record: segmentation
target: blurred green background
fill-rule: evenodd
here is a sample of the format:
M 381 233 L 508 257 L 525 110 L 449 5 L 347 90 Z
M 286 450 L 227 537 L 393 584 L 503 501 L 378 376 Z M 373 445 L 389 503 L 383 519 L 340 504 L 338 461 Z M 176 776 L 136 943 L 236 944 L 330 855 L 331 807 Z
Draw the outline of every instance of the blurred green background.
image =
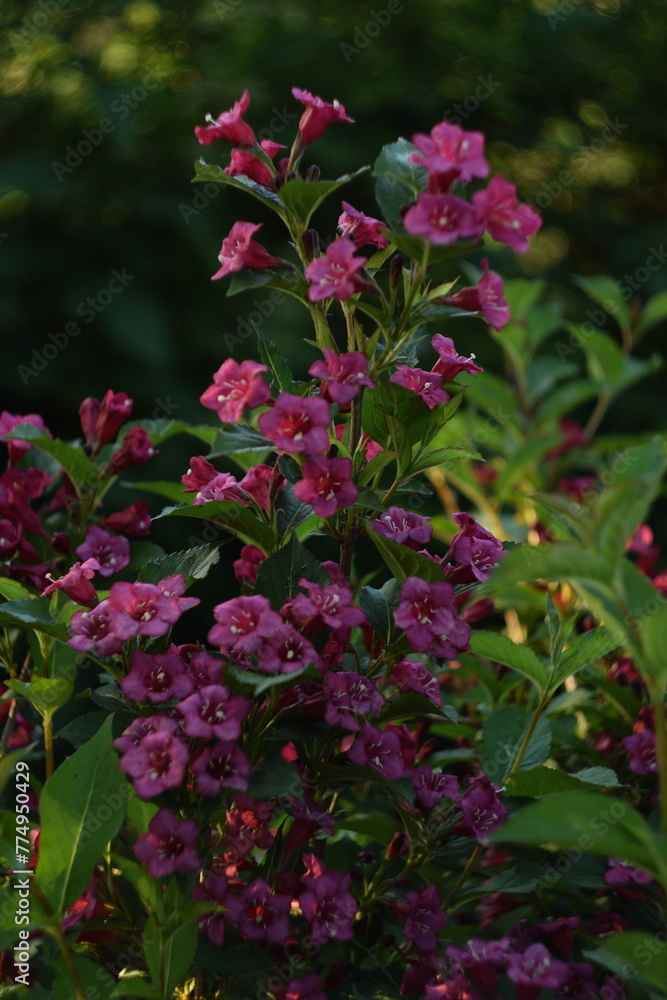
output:
M 260 134 L 291 145 L 301 107 L 289 93 L 293 84 L 342 103 L 357 125 L 334 125 L 306 157 L 327 177 L 371 163 L 383 143 L 429 129 L 443 117 L 486 133 L 491 166 L 517 184 L 522 198 L 542 210 L 546 224 L 526 255 L 494 250 L 491 266 L 506 276 L 545 276 L 574 320 L 593 307 L 572 284 L 572 274 L 634 275 L 667 237 L 663 66 L 666 36 L 664 0 L 397 0 L 366 3 L 310 3 L 305 0 L 181 0 L 143 2 L 52 0 L 3 2 L 0 71 L 2 158 L 0 169 L 0 310 L 3 344 L 0 407 L 15 412 L 41 411 L 57 435 L 70 438 L 78 433 L 77 407 L 84 396 L 124 390 L 136 399 L 134 415 L 213 421 L 196 400 L 229 352 L 225 339 L 269 298 L 262 290 L 228 300 L 223 282 L 211 282 L 221 241 L 237 218 L 266 222 L 261 241 L 279 253 L 281 235 L 256 202 L 218 187 L 210 198 L 190 182 L 197 156 L 227 165 L 229 146 L 199 147 L 192 128 L 229 107 L 247 87 L 253 100 L 246 118 Z M 301 338 L 309 332 L 307 312 L 287 301 L 263 325 L 302 375 L 314 356 L 305 352 Z M 665 424 L 656 402 L 665 390 L 657 378 L 638 389 L 609 418 L 628 429 Z M 358 208 L 376 215 L 369 176 L 356 180 L 343 195 Z M 667 263 L 662 263 L 635 292 L 641 300 L 667 287 Z M 332 233 L 340 209 L 336 203 L 317 217 L 323 233 Z M 642 356 L 657 349 L 664 325 L 641 345 Z M 244 339 L 232 351 L 238 359 L 254 354 L 252 339 Z M 481 323 L 471 322 L 472 340 L 486 337 Z M 67 341 L 67 324 L 77 324 L 81 332 Z M 123 288 L 111 283 L 115 272 L 126 276 Z M 459 351 L 471 344 L 455 333 Z

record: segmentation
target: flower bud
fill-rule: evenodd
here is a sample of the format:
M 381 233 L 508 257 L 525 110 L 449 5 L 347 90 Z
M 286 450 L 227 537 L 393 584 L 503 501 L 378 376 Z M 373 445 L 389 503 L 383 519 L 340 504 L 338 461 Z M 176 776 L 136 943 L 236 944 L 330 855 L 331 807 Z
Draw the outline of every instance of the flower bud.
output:
M 394 859 L 409 852 L 409 841 L 406 832 L 397 832 L 390 843 L 387 848 L 386 855 L 386 859 Z
M 393 290 L 398 287 L 402 279 L 402 271 L 405 264 L 405 259 L 402 254 L 398 253 L 391 260 L 389 271 L 389 280 L 390 286 Z
M 320 238 L 318 232 L 314 229 L 309 229 L 304 232 L 303 239 L 304 249 L 309 260 L 312 260 L 321 255 Z
M 317 182 L 320 177 L 320 167 L 314 164 L 308 168 L 306 175 L 306 180 L 309 182 Z

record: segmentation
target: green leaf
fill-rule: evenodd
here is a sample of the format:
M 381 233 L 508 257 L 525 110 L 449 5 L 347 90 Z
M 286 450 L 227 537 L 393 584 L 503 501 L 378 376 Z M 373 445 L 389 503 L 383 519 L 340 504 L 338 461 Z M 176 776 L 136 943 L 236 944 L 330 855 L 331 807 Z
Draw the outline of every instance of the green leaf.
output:
M 409 142 L 402 138 L 394 143 L 384 146 L 374 164 L 373 173 L 376 178 L 375 197 L 386 221 L 391 228 L 402 227 L 401 207 L 414 200 L 419 192 L 425 190 L 427 174 L 421 165 L 410 162 L 409 156 L 419 151 Z
M 667 996 L 667 955 L 665 951 L 664 939 L 660 940 L 654 935 L 638 930 L 633 930 L 618 934 L 613 934 L 605 937 L 602 948 L 584 951 L 584 956 L 607 965 L 604 959 L 605 952 L 623 961 L 623 975 L 626 980 L 638 976 L 644 981 L 657 988 L 662 996 Z M 627 972 L 627 963 L 634 969 L 634 975 Z
M 2 795 L 7 784 L 14 774 L 15 766 L 19 761 L 24 761 L 28 752 L 35 744 L 31 744 L 28 748 L 22 747 L 14 751 L 4 752 L 0 759 L 0 796 Z M 17 777 L 21 772 L 17 772 Z
M 471 636 L 470 647 L 474 653 L 510 667 L 523 675 L 532 681 L 541 693 L 547 689 L 547 674 L 545 666 L 527 646 L 517 644 L 504 635 L 487 631 L 474 631 Z
M 96 711 L 78 717 L 70 722 L 55 734 L 55 738 L 66 740 L 77 749 L 82 746 L 95 736 L 108 716 L 105 711 Z M 132 717 L 129 713 L 126 717 L 128 724 L 132 721 Z
M 391 382 L 381 382 L 374 389 L 365 391 L 362 402 L 362 427 L 366 434 L 374 441 L 382 445 L 392 433 L 394 426 L 391 421 L 392 416 L 402 426 L 411 442 L 415 443 L 420 440 L 431 418 L 431 412 L 419 395 L 404 387 Z
M 253 767 L 248 788 L 245 793 L 256 800 L 266 800 L 290 796 L 294 796 L 303 802 L 303 788 L 301 779 L 297 770 L 289 763 L 282 758 L 279 752 L 273 750 L 261 763 Z
M 443 570 L 438 564 L 390 538 L 384 536 L 372 528 L 372 521 L 367 521 L 368 531 L 368 536 L 374 543 L 391 573 L 402 584 L 409 576 L 418 576 L 429 582 L 443 582 Z
M 590 399 L 599 396 L 599 386 L 588 380 L 581 379 L 569 381 L 565 384 L 556 388 L 548 394 L 540 404 L 537 416 L 537 422 L 540 427 L 548 421 L 556 420 Z
M 522 478 L 530 467 L 543 458 L 546 453 L 553 449 L 561 442 L 562 438 L 558 433 L 546 436 L 535 436 L 512 452 L 506 460 L 504 467 L 494 482 L 494 490 L 500 498 L 513 490 L 518 479 Z
M 597 275 L 588 277 L 576 276 L 574 279 L 576 283 L 591 299 L 599 304 L 608 315 L 614 318 L 622 330 L 628 330 L 630 325 L 630 317 L 628 304 L 619 287 L 619 283 L 609 276 L 603 275 Z M 596 326 L 601 325 L 597 321 Z
M 192 182 L 207 182 L 211 181 L 246 191 L 268 207 L 278 211 L 282 216 L 283 210 L 282 204 L 277 194 L 243 175 L 233 177 L 229 175 L 218 165 L 210 165 L 200 158 L 195 164 L 195 176 Z
M 257 334 L 259 349 L 263 363 L 267 365 L 273 377 L 276 387 L 283 392 L 294 393 L 294 383 L 291 372 L 283 355 L 276 347 L 271 339 L 258 330 Z
M 51 715 L 70 700 L 74 686 L 69 680 L 54 678 L 39 678 L 30 682 L 11 679 L 5 682 L 6 686 L 17 693 L 20 697 L 25 698 L 34 706 L 41 715 Z
M 7 578 L 5 579 L 0 579 L 0 594 L 8 600 L 31 599 L 35 596 L 31 591 L 17 581 Z
M 351 505 L 352 509 L 357 509 L 384 513 L 386 509 L 380 500 L 379 496 L 370 489 L 365 487 L 359 486 L 357 500 Z
M 247 508 L 235 501 L 211 501 L 200 505 L 165 508 L 155 519 L 177 516 L 211 521 L 219 524 L 223 528 L 246 539 L 255 544 L 265 552 L 270 552 L 274 546 L 275 540 L 273 531 L 265 522 L 261 521 Z
M 596 766 L 583 769 L 577 772 L 573 776 L 579 781 L 594 785 L 601 787 L 621 787 L 617 775 L 612 769 L 601 766 Z
M 422 455 L 413 459 L 410 464 L 409 471 L 411 475 L 415 475 L 422 471 L 433 467 L 458 461 L 471 459 L 476 460 L 482 460 L 482 456 L 475 450 L 470 448 L 456 447 L 446 447 L 429 451 Z
M 368 586 L 364 587 L 360 594 L 359 603 L 374 631 L 386 644 L 391 642 L 392 632 L 396 631 L 393 620 L 393 614 L 400 602 L 400 586 L 397 580 L 391 578 L 379 590 Z
M 126 997 L 139 997 L 148 998 L 148 1000 L 159 1000 L 159 995 L 153 986 L 144 978 L 144 974 L 139 971 L 134 971 L 119 979 L 111 994 L 112 1000 L 119 1000 Z
M 153 444 L 158 445 L 172 437 L 179 434 L 188 434 L 206 443 L 210 444 L 216 432 L 216 427 L 209 425 L 193 425 L 183 420 L 167 418 L 148 420 L 132 421 L 124 425 L 125 432 L 132 427 L 142 427 L 149 435 Z
M 53 439 L 44 434 L 42 430 L 32 425 L 19 425 L 3 438 L 17 439 L 29 441 L 31 445 L 53 457 L 66 472 L 74 484 L 78 496 L 82 499 L 94 493 L 100 484 L 101 478 L 99 471 L 84 452 L 80 446 L 72 446 L 58 439 Z
M 164 971 L 164 993 L 165 997 L 171 997 L 175 989 L 190 973 L 190 969 L 197 949 L 198 937 L 198 913 L 190 913 L 190 907 L 184 907 L 182 910 L 170 913 L 167 920 L 177 922 L 178 926 L 167 935 L 164 941 L 163 951 Z
M 576 847 L 593 854 L 614 857 L 643 868 L 659 879 L 667 875 L 665 847 L 666 838 L 655 835 L 644 818 L 631 807 L 619 799 L 585 791 L 580 793 L 565 793 L 531 804 L 509 818 L 502 828 L 491 836 L 492 840 L 532 846 L 546 846 L 571 850 Z
M 115 978 L 101 965 L 82 954 L 71 951 L 71 958 L 74 963 L 86 997 L 94 997 L 98 1000 L 111 1000 L 116 982 Z M 54 959 L 55 978 L 53 983 L 56 998 L 71 998 L 75 1000 L 76 995 L 73 990 L 71 974 L 60 953 Z
M 180 574 L 186 579 L 186 588 L 193 580 L 202 579 L 207 575 L 212 566 L 219 561 L 220 554 L 218 541 L 210 543 L 167 555 L 144 564 L 138 576 L 138 581 L 154 584 L 170 576 Z
M 335 191 L 358 175 L 367 171 L 369 167 L 364 167 L 351 174 L 346 174 L 333 181 L 308 181 L 298 178 L 287 181 L 279 190 L 279 197 L 290 215 L 297 220 L 303 229 L 307 229 L 311 216 L 320 204 Z
M 550 795 L 596 787 L 614 787 L 619 785 L 613 770 L 605 768 L 589 768 L 575 775 L 545 766 L 539 766 L 528 770 L 520 771 L 505 783 L 507 795 L 540 799 Z
M 153 493 L 173 502 L 174 503 L 192 502 L 194 494 L 189 495 L 184 493 L 182 484 L 170 481 L 156 480 L 151 482 L 120 482 L 120 485 L 129 489 Z
M 29 627 L 64 641 L 68 639 L 68 631 L 65 625 L 57 621 L 52 615 L 50 609 L 50 601 L 48 597 L 12 600 L 0 604 L 0 625 L 10 626 Z
M 123 821 L 131 789 L 118 765 L 117 756 L 112 745 L 111 719 L 109 717 L 95 737 L 62 763 L 43 787 L 40 804 L 41 826 L 40 857 L 35 875 L 56 915 L 61 915 L 87 888 L 93 870 L 106 845 L 118 832 Z
M 427 696 L 414 692 L 405 692 L 387 703 L 378 718 L 380 722 L 385 722 L 397 720 L 422 719 L 429 715 L 444 717 L 453 724 L 457 724 L 458 714 L 453 707 L 437 705 Z
M 663 291 L 652 297 L 644 304 L 638 326 L 638 331 L 643 335 L 656 325 L 663 322 L 667 317 L 667 291 Z
M 531 720 L 532 715 L 517 706 L 505 705 L 490 714 L 483 725 L 481 763 L 483 771 L 496 783 L 502 783 L 506 775 L 511 771 Z M 551 748 L 551 730 L 548 720 L 542 716 L 535 727 L 520 766 L 520 770 L 528 770 L 544 762 L 549 757 Z
M 618 636 L 609 632 L 606 628 L 599 626 L 575 638 L 570 647 L 561 658 L 558 666 L 549 679 L 549 689 L 553 691 L 568 678 L 613 650 L 618 644 Z
M 245 454 L 254 452 L 271 451 L 274 445 L 258 431 L 251 427 L 243 425 L 230 425 L 218 431 L 212 443 L 208 459 L 231 454 Z
M 255 592 L 268 598 L 274 610 L 279 610 L 287 600 L 300 592 L 298 579 L 305 578 L 311 582 L 326 586 L 330 585 L 331 581 L 326 571 L 321 564 L 297 538 L 293 532 L 287 543 L 259 565 L 255 587 Z
M 490 579 L 479 587 L 480 593 L 490 594 L 503 589 L 512 584 L 522 582 L 531 583 L 538 580 L 573 581 L 592 581 L 596 583 L 609 584 L 614 575 L 614 565 L 597 553 L 572 543 L 557 543 L 552 545 L 540 545 L 536 546 L 520 545 L 513 549 L 493 568 Z

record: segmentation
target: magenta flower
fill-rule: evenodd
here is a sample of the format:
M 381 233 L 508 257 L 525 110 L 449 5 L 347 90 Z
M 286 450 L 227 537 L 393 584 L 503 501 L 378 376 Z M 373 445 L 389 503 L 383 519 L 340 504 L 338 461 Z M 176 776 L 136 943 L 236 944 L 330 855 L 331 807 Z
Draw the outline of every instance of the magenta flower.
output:
M 134 847 L 135 856 L 145 864 L 150 875 L 158 879 L 173 872 L 190 872 L 200 869 L 200 861 L 195 847 L 198 835 L 198 827 L 196 821 L 189 819 L 179 820 L 170 810 L 163 808 L 158 811 L 149 823 L 149 832 L 138 837 Z
M 511 315 L 510 309 L 504 298 L 504 288 L 502 280 L 495 272 L 489 271 L 488 258 L 482 259 L 483 273 L 477 286 L 464 288 L 454 294 L 447 296 L 442 300 L 448 305 L 455 306 L 467 311 L 480 313 L 490 326 L 494 329 L 499 330 L 508 323 Z
M 656 741 L 655 735 L 651 729 L 645 728 L 627 737 L 623 738 L 622 742 L 630 756 L 630 771 L 642 775 L 658 772 Z
M 363 766 L 371 766 L 378 770 L 391 780 L 395 780 L 403 776 L 405 769 L 401 752 L 401 743 L 400 736 L 395 732 L 390 730 L 383 732 L 368 723 L 364 723 L 348 751 L 348 757 L 351 763 Z
M 50 431 L 45 425 L 42 417 L 38 414 L 16 415 L 11 414 L 7 411 L 3 411 L 0 415 L 0 438 L 14 430 L 18 425 L 29 424 L 39 429 L 48 437 L 53 437 Z M 8 448 L 10 466 L 16 465 L 27 451 L 32 447 L 32 442 L 20 439 L 10 439 L 5 442 Z
M 313 854 L 302 856 L 308 872 L 301 878 L 306 889 L 299 896 L 299 904 L 304 916 L 311 924 L 310 943 L 317 946 L 325 944 L 327 940 L 345 941 L 353 938 L 352 922 L 357 910 L 356 900 L 349 891 L 351 876 L 346 873 L 330 870 Z
M 9 520 L 2 518 L 0 521 L 0 551 L 5 560 L 9 559 L 19 548 L 24 541 L 22 537 L 23 528 L 21 524 L 16 524 Z M 94 603 L 87 600 L 77 602 L 87 604 Z M 92 568 L 89 578 L 94 574 L 94 568 Z M 56 587 L 52 583 L 51 588 Z
M 81 653 L 93 652 L 103 658 L 118 652 L 122 647 L 124 638 L 116 632 L 116 616 L 108 598 L 90 610 L 77 612 L 73 616 L 70 623 L 71 635 L 67 642 L 70 647 Z
M 389 381 L 402 386 L 419 395 L 431 410 L 441 402 L 448 402 L 450 398 L 449 394 L 443 389 L 443 376 L 434 372 L 429 372 L 416 368 L 412 368 L 406 365 L 398 365 L 395 372 L 390 376 Z
M 228 881 L 224 875 L 209 875 L 203 882 L 194 886 L 192 890 L 192 899 L 213 902 L 224 908 L 224 912 L 214 912 L 202 916 L 199 920 L 199 930 L 205 930 L 212 943 L 220 948 L 224 942 L 226 925 L 236 925 L 243 912 L 243 903 L 241 898 L 235 896 L 228 891 Z
M 499 969 L 504 969 L 506 961 L 506 955 L 510 947 L 510 942 L 506 937 L 498 941 L 486 941 L 472 936 L 464 946 L 449 945 L 446 949 L 446 955 L 451 961 L 451 971 L 457 974 L 466 972 L 477 986 L 482 990 L 485 996 L 493 996 L 496 991 Z
M 302 625 L 314 632 L 326 626 L 334 630 L 351 628 L 365 621 L 365 616 L 361 608 L 353 605 L 353 596 L 349 587 L 334 584 L 324 587 L 301 578 L 298 585 L 307 590 L 307 595 L 299 594 L 288 603 L 292 616 L 298 625 Z
M 481 237 L 484 227 L 472 206 L 458 197 L 447 194 L 436 194 L 420 193 L 414 206 L 408 209 L 403 220 L 404 228 L 409 234 L 422 237 L 436 245 L 443 245 L 463 240 L 477 240 Z
M 246 887 L 243 896 L 243 909 L 237 924 L 240 933 L 249 940 L 266 940 L 268 945 L 284 944 L 290 933 L 290 913 L 292 897 L 288 895 L 273 894 L 269 886 L 262 878 L 258 878 Z
M 460 529 L 452 538 L 446 558 L 443 562 L 443 566 L 451 562 L 458 563 L 458 567 L 450 577 L 458 583 L 468 583 L 476 580 L 485 582 L 493 568 L 505 554 L 502 544 L 494 535 L 485 529 L 470 515 L 464 512 L 458 512 L 451 516 Z
M 294 494 L 300 501 L 311 505 L 316 514 L 322 517 L 331 517 L 339 508 L 349 506 L 356 501 L 358 494 L 357 487 L 350 480 L 353 470 L 353 462 L 347 458 L 329 458 L 323 455 L 309 455 L 302 469 L 303 478 L 294 487 Z
M 251 545 L 246 545 L 242 547 L 240 557 L 233 562 L 234 573 L 237 580 L 241 585 L 245 580 L 252 584 L 256 582 L 258 568 L 261 563 L 266 557 L 262 551 L 256 547 Z
M 605 883 L 609 885 L 619 885 L 633 882 L 639 885 L 644 885 L 649 884 L 653 881 L 653 877 L 649 873 L 642 869 L 632 865 L 619 859 L 611 857 L 607 859 L 609 867 L 604 876 Z
M 225 168 L 225 172 L 230 176 L 244 175 L 254 182 L 270 189 L 275 189 L 275 183 L 276 171 L 271 169 L 265 162 L 252 152 L 234 147 L 231 153 L 230 165 Z M 259 144 L 269 158 L 273 158 L 278 150 L 286 147 L 268 140 L 264 140 Z
M 184 731 L 189 736 L 207 739 L 214 737 L 221 741 L 235 740 L 240 736 L 242 723 L 251 708 L 249 700 L 239 695 L 231 694 L 227 688 L 220 684 L 206 686 L 195 692 L 178 705 L 177 709 L 184 717 Z
M 325 451 L 328 447 L 329 441 L 328 427 L 331 419 L 329 406 L 323 399 L 303 397 L 281 392 L 272 408 L 261 415 L 258 421 L 259 430 L 280 450 L 292 453 L 304 453 L 311 455 Z
M 190 694 L 193 689 L 192 677 L 184 669 L 184 663 L 180 656 L 172 654 L 161 654 L 151 655 L 135 650 L 132 655 L 131 670 L 122 680 L 121 687 L 124 693 L 135 701 L 140 702 L 146 701 L 161 702 L 176 698 L 180 699 Z
M 407 546 L 417 552 L 420 545 L 426 544 L 430 541 L 433 530 L 429 518 L 405 510 L 399 507 L 392 506 L 384 513 L 370 522 L 372 528 L 381 534 Z
M 181 786 L 189 756 L 187 745 L 168 730 L 151 732 L 142 738 L 139 743 L 130 747 L 118 761 L 122 770 L 133 778 L 137 795 L 145 799 L 155 797 L 167 789 Z
M 101 523 L 105 527 L 112 531 L 135 536 L 148 536 L 151 531 L 151 518 L 149 512 L 149 504 L 145 501 L 136 501 L 123 511 L 114 513 L 105 517 Z
M 408 659 L 403 659 L 392 670 L 387 682 L 396 686 L 401 693 L 412 691 L 427 697 L 437 705 L 441 707 L 442 701 L 438 682 L 425 665 L 419 662 Z
M 304 275 L 310 284 L 308 295 L 310 302 L 316 302 L 331 297 L 344 302 L 358 292 L 370 289 L 368 280 L 364 275 L 357 273 L 365 266 L 366 258 L 354 256 L 356 248 L 352 240 L 341 237 L 332 241 L 327 248 L 325 255 L 314 260 L 305 268 Z
M 212 501 L 233 501 L 242 503 L 247 503 L 239 492 L 237 480 L 231 473 L 217 473 L 213 478 L 206 483 L 199 491 L 193 501 L 193 505 L 200 505 Z
M 84 563 L 76 562 L 62 578 L 53 582 L 43 590 L 41 596 L 46 596 L 57 590 L 61 590 L 76 603 L 93 608 L 98 602 L 97 594 L 94 586 L 90 582 L 96 572 L 100 570 L 99 564 L 95 558 L 87 558 Z
M 182 484 L 186 487 L 182 492 L 198 492 L 217 476 L 218 472 L 210 462 L 201 456 L 191 457 L 189 470 L 181 478 Z
M 540 229 L 542 222 L 540 215 L 529 205 L 517 202 L 516 187 L 501 176 L 497 175 L 491 179 L 486 189 L 475 192 L 472 199 L 480 226 L 488 231 L 494 240 L 508 245 L 517 252 L 525 252 L 529 246 L 528 237 L 533 235 Z
M 420 134 L 413 135 L 412 142 L 425 155 L 411 154 L 408 160 L 423 165 L 429 174 L 428 191 L 433 193 L 446 192 L 455 179 L 465 184 L 474 177 L 486 177 L 490 169 L 484 155 L 484 135 L 479 132 L 468 132 L 453 124 L 443 121 L 432 128 L 430 135 Z
M 433 371 L 442 375 L 445 380 L 452 380 L 462 371 L 466 371 L 474 376 L 484 370 L 475 364 L 473 355 L 467 358 L 459 355 L 456 351 L 453 340 L 436 333 L 430 342 L 439 355 L 439 359 L 434 366 Z
M 471 988 L 469 983 L 465 976 L 455 976 L 451 978 L 448 976 L 446 980 L 440 978 L 435 982 L 427 984 L 424 992 L 425 1000 L 482 1000 L 479 994 Z
M 224 787 L 244 791 L 248 786 L 248 781 L 252 768 L 247 756 L 235 742 L 227 741 L 220 741 L 212 747 L 205 748 L 191 760 L 190 769 L 194 776 L 194 788 L 196 793 L 208 797 L 218 797 Z
M 259 373 L 268 371 L 267 366 L 245 359 L 240 364 L 230 357 L 220 367 L 213 377 L 213 384 L 200 397 L 200 401 L 204 406 L 217 412 L 220 420 L 224 422 L 239 423 L 246 408 L 252 409 L 267 403 L 271 397 L 270 389 Z
M 377 715 L 384 706 L 384 701 L 373 681 L 354 671 L 327 672 L 324 691 L 326 699 L 325 720 L 329 725 L 339 725 L 351 732 L 359 731 L 360 724 L 355 716 Z
M 137 635 L 158 636 L 166 634 L 181 614 L 181 604 L 170 595 L 164 593 L 161 587 L 146 583 L 135 583 L 117 582 L 112 585 L 108 598 L 110 611 L 114 614 L 114 629 L 118 636 L 124 639 Z M 199 603 L 199 599 L 186 599 L 190 607 Z
M 132 748 L 138 747 L 146 736 L 159 732 L 181 735 L 181 721 L 162 715 L 136 718 L 113 743 L 114 747 L 123 754 Z
M 282 626 L 283 622 L 279 615 L 273 611 L 267 598 L 259 595 L 235 598 L 214 607 L 214 615 L 217 623 L 208 634 L 209 641 L 225 652 L 233 651 L 238 654 L 247 655 L 256 652 L 264 640 L 270 638 L 272 634 Z
M 278 462 L 273 468 L 264 464 L 251 467 L 239 484 L 239 486 L 245 493 L 249 494 L 258 506 L 263 510 L 269 512 L 271 505 L 271 500 L 282 486 L 284 482 L 284 478 L 280 472 Z
M 470 626 L 456 617 L 453 586 L 446 582 L 430 584 L 417 577 L 408 577 L 401 588 L 401 602 L 394 613 L 395 624 L 404 630 L 411 648 L 417 652 L 427 652 L 444 659 L 451 659 L 468 648 L 471 631 Z
M 344 107 L 336 100 L 332 103 L 328 103 L 307 91 L 294 87 L 292 91 L 293 96 L 305 105 L 305 109 L 300 120 L 298 128 L 299 134 L 298 141 L 300 149 L 316 141 L 332 122 L 345 122 L 354 123 L 354 119 L 347 116 Z
M 202 127 L 198 126 L 194 129 L 196 137 L 201 144 L 209 145 L 220 139 L 224 139 L 234 147 L 255 145 L 256 141 L 253 129 L 242 120 L 242 116 L 250 105 L 250 96 L 248 90 L 245 90 L 240 99 L 235 103 L 230 111 L 221 113 L 217 119 L 207 116 L 208 125 Z
M 507 809 L 500 799 L 498 794 L 500 790 L 486 775 L 480 773 L 472 782 L 461 798 L 460 803 L 464 821 L 467 826 L 474 834 L 480 844 L 488 844 L 488 835 L 503 825 L 508 813 Z
M 356 351 L 340 354 L 324 347 L 323 352 L 325 360 L 313 362 L 308 373 L 323 380 L 320 389 L 322 397 L 330 402 L 346 405 L 357 395 L 361 386 L 365 386 L 372 389 L 374 385 L 368 376 L 369 358 L 362 352 Z
M 553 959 L 547 949 L 541 944 L 532 944 L 522 953 L 510 953 L 507 957 L 507 975 L 515 985 L 518 1000 L 534 1000 L 542 989 L 557 989 L 564 985 L 570 974 L 566 963 Z
M 123 392 L 118 393 L 108 390 L 101 403 L 97 399 L 90 397 L 84 400 L 79 408 L 79 412 L 82 429 L 88 443 L 96 448 L 114 439 L 120 427 L 131 415 L 133 401 Z
M 423 766 L 409 769 L 405 772 L 412 782 L 415 790 L 415 799 L 419 807 L 426 811 L 431 810 L 441 799 L 445 798 L 453 802 L 458 801 L 459 795 L 458 781 L 454 776 L 441 773 L 428 766 Z
M 222 664 L 221 660 L 206 651 L 201 651 L 195 653 L 189 657 L 187 666 L 195 688 L 202 687 L 213 684 L 220 684 L 222 680 L 221 668 Z
M 253 224 L 249 222 L 240 221 L 234 224 L 228 235 L 223 241 L 218 258 L 222 267 L 212 276 L 211 280 L 216 280 L 230 274 L 246 268 L 250 270 L 263 270 L 279 264 L 278 260 L 271 255 L 259 243 L 252 239 L 253 234 L 261 228 L 263 224 Z
M 257 668 L 268 673 L 294 673 L 311 664 L 321 670 L 322 664 L 320 656 L 311 643 L 307 640 L 289 623 L 285 623 L 271 633 L 269 637 L 262 643 L 257 652 Z
M 92 525 L 88 530 L 85 540 L 75 551 L 80 558 L 88 561 L 92 559 L 97 561 L 99 573 L 103 576 L 108 577 L 125 568 L 130 562 L 130 543 L 121 535 L 115 537 L 96 525 Z
M 382 232 L 386 227 L 385 223 L 375 218 L 367 216 L 354 208 L 344 200 L 341 205 L 344 210 L 338 221 L 338 227 L 343 237 L 352 239 L 357 248 L 370 244 L 376 246 L 379 250 L 388 247 L 388 240 Z
M 285 987 L 280 996 L 280 1000 L 327 1000 L 327 996 L 323 991 L 323 984 L 319 975 L 313 973 L 305 976 L 302 980 L 290 980 Z
M 228 835 L 228 842 L 242 855 L 250 854 L 255 848 L 266 850 L 274 844 L 274 838 L 268 826 L 274 814 L 274 808 L 271 803 L 262 801 L 255 801 L 241 791 L 236 795 L 235 800 L 237 807 L 226 812 L 226 816 Z
M 394 905 L 395 912 L 404 924 L 404 934 L 406 938 L 413 941 L 415 945 L 420 951 L 429 952 L 435 951 L 438 945 L 438 931 L 447 923 L 447 918 L 441 907 L 441 903 L 436 886 L 431 884 L 412 892 L 408 892 L 404 899 L 398 900 Z
M 117 475 L 134 465 L 144 463 L 157 454 L 158 450 L 154 447 L 148 433 L 141 427 L 131 427 L 127 432 L 119 449 L 112 454 L 107 471 L 108 475 Z

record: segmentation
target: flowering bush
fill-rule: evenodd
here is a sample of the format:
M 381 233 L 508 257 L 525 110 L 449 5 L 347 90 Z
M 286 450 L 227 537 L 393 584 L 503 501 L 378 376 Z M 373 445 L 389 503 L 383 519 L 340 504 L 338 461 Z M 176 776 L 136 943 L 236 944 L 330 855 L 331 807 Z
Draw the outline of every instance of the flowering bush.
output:
M 200 143 L 232 145 L 228 167 L 197 163 L 196 180 L 228 184 L 279 215 L 291 249 L 277 257 L 255 238 L 263 224 L 239 220 L 223 240 L 214 280 L 229 279 L 228 294 L 263 286 L 291 293 L 311 312 L 317 353 L 306 382 L 295 381 L 278 347 L 258 330 L 259 361 L 225 359 L 200 399 L 219 421 L 198 427 L 171 420 L 129 423 L 133 401 L 114 391 L 81 404 L 82 441 L 63 443 L 33 414 L 0 417 L 9 463 L 0 480 L 2 662 L 5 669 L 2 782 L 30 771 L 28 790 L 3 820 L 8 870 L 0 930 L 5 977 L 45 1000 L 137 997 L 302 1000 L 612 998 L 637 995 L 638 985 L 664 997 L 667 791 L 664 708 L 667 584 L 646 518 L 666 466 L 661 439 L 633 442 L 595 435 L 611 400 L 656 365 L 630 356 L 636 341 L 665 312 L 663 299 L 629 307 L 607 278 L 581 280 L 585 290 L 616 318 L 623 342 L 597 328 L 567 325 L 539 282 L 502 282 L 485 257 L 474 287 L 438 279 L 439 263 L 481 249 L 485 235 L 522 253 L 542 222 L 504 177 L 490 175 L 482 135 L 447 123 L 384 148 L 373 167 L 381 221 L 342 201 L 338 236 L 325 244 L 310 222 L 315 210 L 355 175 L 325 181 L 301 159 L 327 128 L 353 122 L 341 106 L 294 88 L 304 108 L 292 150 L 258 140 L 246 120 L 250 94 L 196 132 Z M 121 472 L 148 459 L 176 432 L 193 436 L 197 453 L 177 484 L 152 484 L 172 505 L 151 518 L 146 500 L 111 513 L 103 499 Z M 452 317 L 482 316 L 505 355 L 506 375 L 495 376 L 436 329 Z M 213 526 L 214 539 L 168 554 L 147 539 L 156 516 Z M 232 538 L 239 595 L 219 602 L 200 584 Z M 171 628 L 203 600 L 210 615 L 207 633 L 177 645 Z M 567 414 L 591 399 L 596 403 L 583 429 Z M 13 889 L 23 874 L 31 903 L 17 911 Z M 442 512 L 417 513 L 435 495 Z

